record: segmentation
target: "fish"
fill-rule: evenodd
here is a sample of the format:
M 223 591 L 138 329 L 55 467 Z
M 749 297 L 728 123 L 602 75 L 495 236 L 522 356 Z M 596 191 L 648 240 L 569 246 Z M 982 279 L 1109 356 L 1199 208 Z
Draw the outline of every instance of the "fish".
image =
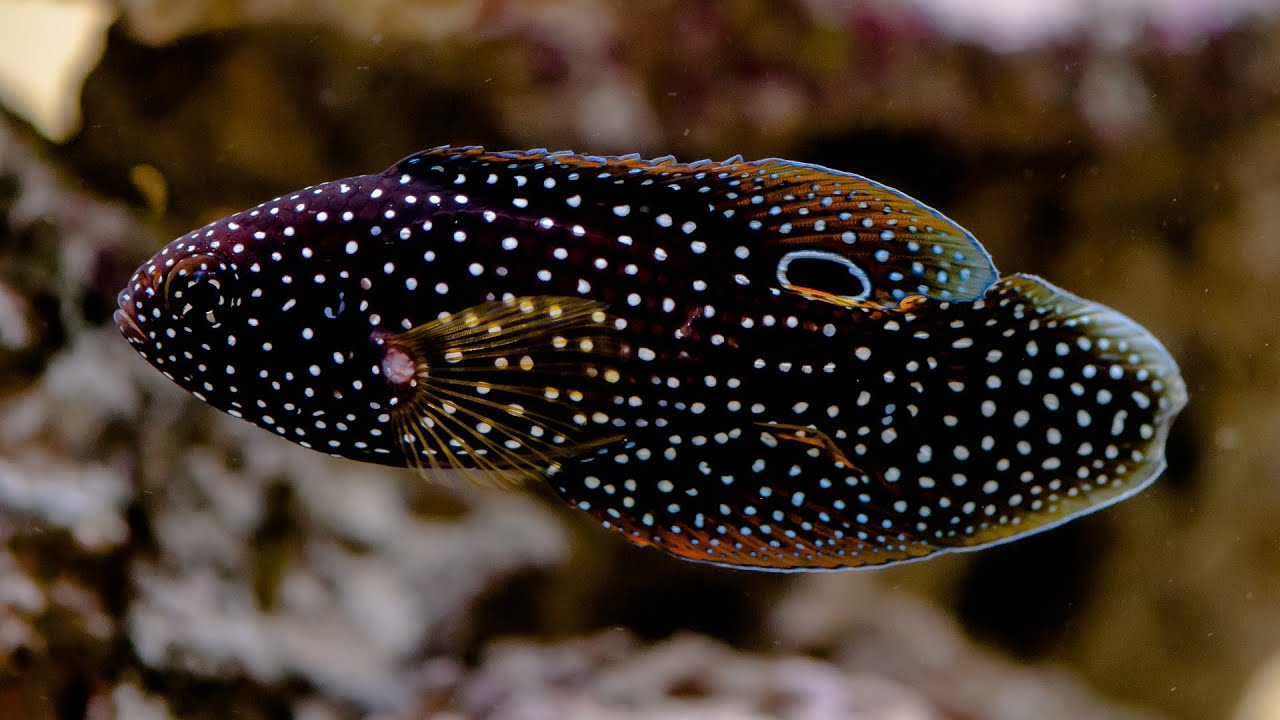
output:
M 697 563 L 778 572 L 877 567 L 1001 543 L 1055 526 L 1138 493 L 1163 473 L 1168 429 L 1186 402 L 1186 388 L 1173 357 L 1149 331 L 1120 313 L 1029 275 L 1002 276 L 975 236 L 937 211 L 897 190 L 852 173 L 782 159 L 702 161 L 444 146 L 411 155 L 379 173 L 326 182 L 285 195 L 176 238 L 138 268 L 118 297 L 117 325 L 140 356 L 196 398 L 301 446 L 338 457 L 417 470 L 433 478 L 454 471 L 495 486 L 539 482 L 628 541 Z

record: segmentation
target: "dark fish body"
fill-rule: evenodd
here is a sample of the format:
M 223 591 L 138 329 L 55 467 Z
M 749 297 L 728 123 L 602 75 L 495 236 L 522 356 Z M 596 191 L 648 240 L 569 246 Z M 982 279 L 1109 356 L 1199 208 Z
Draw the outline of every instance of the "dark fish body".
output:
M 785 161 L 700 163 L 442 148 L 406 158 L 384 173 L 319 184 L 212 224 L 174 241 L 140 269 L 120 296 L 122 332 L 149 362 L 202 400 L 309 448 L 348 458 L 393 465 L 467 468 L 494 476 L 546 476 L 561 497 L 636 541 L 694 560 L 771 570 L 872 566 L 1009 539 L 1108 504 L 1145 486 L 1162 471 L 1166 430 L 1186 398 L 1176 365 L 1152 335 L 1119 314 L 1022 275 L 1001 279 L 979 242 L 948 219 L 896 191 L 856 176 Z

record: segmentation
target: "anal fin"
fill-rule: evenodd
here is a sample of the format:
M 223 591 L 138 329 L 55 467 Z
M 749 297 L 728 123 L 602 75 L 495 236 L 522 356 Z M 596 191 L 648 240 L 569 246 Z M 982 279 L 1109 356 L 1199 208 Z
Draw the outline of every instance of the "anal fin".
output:
M 591 514 L 635 544 L 651 546 L 687 560 L 756 570 L 791 571 L 875 566 L 919 558 L 941 549 L 917 536 L 886 503 L 892 503 L 892 488 L 852 465 L 827 434 L 808 428 L 747 423 L 718 430 L 702 427 L 652 429 L 630 436 L 565 464 L 550 476 L 551 485 L 572 505 Z

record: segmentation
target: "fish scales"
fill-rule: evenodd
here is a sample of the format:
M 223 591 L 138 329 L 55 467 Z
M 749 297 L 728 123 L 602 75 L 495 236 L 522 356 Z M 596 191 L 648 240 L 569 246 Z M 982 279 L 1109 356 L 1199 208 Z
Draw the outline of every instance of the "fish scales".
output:
M 780 160 L 680 163 L 670 160 L 440 147 L 402 160 L 383 173 L 318 184 L 211 224 L 173 241 L 139 269 L 119 297 L 121 331 L 145 359 L 197 397 L 305 447 L 356 460 L 424 468 L 461 468 L 495 480 L 545 477 L 564 499 L 630 539 L 693 560 L 769 571 L 873 566 L 1004 541 L 1063 521 L 1133 494 L 1160 474 L 1166 430 L 1186 399 L 1176 364 L 1150 334 L 1120 314 L 1025 275 L 1001 279 L 978 240 L 944 216 L 896 191 L 855 175 Z
M 641 544 L 654 545 L 688 559 L 772 569 L 862 566 L 902 561 L 949 549 L 979 546 L 1047 527 L 1140 490 L 1161 472 L 1167 421 L 1181 407 L 1182 387 L 1162 346 L 1124 317 L 1025 275 L 1001 279 L 979 303 L 923 303 L 908 312 L 870 312 L 849 323 L 840 307 L 812 314 L 848 330 L 830 339 L 820 327 L 786 333 L 777 325 L 738 332 L 739 352 L 724 352 L 715 381 L 693 377 L 658 402 L 667 423 L 631 434 L 550 478 L 560 495 Z

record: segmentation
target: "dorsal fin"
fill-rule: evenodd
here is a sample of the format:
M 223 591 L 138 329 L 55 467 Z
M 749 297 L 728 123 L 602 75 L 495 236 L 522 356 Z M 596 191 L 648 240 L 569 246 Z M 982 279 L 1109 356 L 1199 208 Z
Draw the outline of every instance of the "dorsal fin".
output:
M 860 176 L 776 158 L 727 166 L 728 181 L 737 184 L 738 190 L 716 200 L 717 206 L 744 219 L 750 229 L 767 235 L 788 252 L 831 253 L 859 269 L 869 283 L 864 303 L 876 307 L 896 307 L 904 298 L 919 295 L 940 300 L 970 301 L 978 299 L 998 277 L 988 253 L 970 233 L 935 210 L 898 191 Z
M 666 217 L 667 227 L 680 229 L 686 216 L 694 221 L 709 247 L 713 242 L 731 250 L 739 244 L 760 250 L 752 260 L 755 278 L 772 282 L 777 263 L 799 251 L 809 259 L 829 257 L 855 269 L 849 273 L 866 281 L 865 296 L 788 281 L 779 274 L 777 287 L 819 300 L 877 308 L 897 308 L 904 299 L 915 296 L 947 301 L 975 301 L 999 278 L 988 253 L 970 233 L 937 211 L 896 190 L 860 176 L 814 165 L 778 159 L 745 162 L 736 157 L 720 162 L 681 163 L 669 156 L 644 160 L 633 155 L 605 157 L 539 150 L 523 152 L 491 152 L 476 147 L 429 150 L 401 161 L 389 172 L 415 174 L 428 169 L 443 173 L 463 173 L 468 167 L 489 174 L 496 168 L 523 176 L 560 170 L 607 189 L 611 200 L 595 218 L 601 222 L 645 225 L 641 211 L 614 218 L 607 213 L 615 203 L 626 203 L 648 212 L 652 218 Z

